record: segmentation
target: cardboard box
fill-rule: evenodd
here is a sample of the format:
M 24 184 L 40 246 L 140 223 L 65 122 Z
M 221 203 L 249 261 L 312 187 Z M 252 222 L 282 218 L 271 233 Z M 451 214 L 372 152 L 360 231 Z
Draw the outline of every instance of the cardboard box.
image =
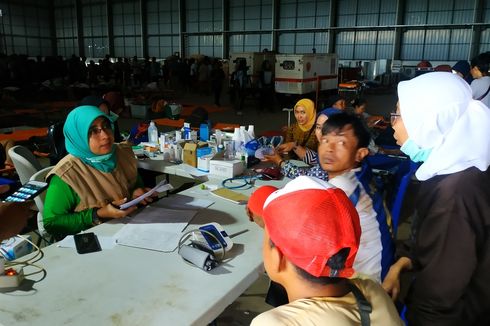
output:
M 197 149 L 203 147 L 207 146 L 207 142 L 200 142 L 196 143 L 192 142 L 188 142 L 184 145 L 183 152 L 183 162 L 190 165 L 194 167 L 197 167 Z
M 231 178 L 242 174 L 245 168 L 244 163 L 240 160 L 223 160 L 225 159 L 214 157 L 210 162 L 210 174 L 226 178 Z
M 183 162 L 194 167 L 197 167 L 197 144 L 195 143 L 189 142 L 184 145 L 183 154 Z

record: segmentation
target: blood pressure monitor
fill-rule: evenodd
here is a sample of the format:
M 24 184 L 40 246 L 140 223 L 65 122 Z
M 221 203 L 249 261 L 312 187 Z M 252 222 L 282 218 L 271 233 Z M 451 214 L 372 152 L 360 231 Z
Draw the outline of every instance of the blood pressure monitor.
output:
M 225 253 L 226 252 L 232 249 L 233 243 L 231 239 L 221 225 L 215 222 L 205 224 L 199 227 L 199 232 L 194 232 L 192 242 L 211 250 L 214 252 L 220 251 L 222 252 L 224 248 Z

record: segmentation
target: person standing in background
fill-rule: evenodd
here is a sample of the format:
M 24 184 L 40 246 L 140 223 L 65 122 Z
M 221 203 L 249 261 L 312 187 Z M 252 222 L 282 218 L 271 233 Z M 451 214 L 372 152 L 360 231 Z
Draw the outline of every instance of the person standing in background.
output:
M 221 106 L 220 100 L 223 84 L 225 78 L 225 74 L 222 68 L 222 66 L 220 62 L 216 59 L 213 63 L 212 69 L 210 73 L 210 76 L 211 86 L 214 96 L 214 104 L 219 107 Z
M 486 52 L 480 54 L 471 60 L 471 68 L 470 73 L 474 79 L 471 83 L 471 87 L 473 96 L 473 99 L 481 101 L 488 107 L 490 107 L 490 78 L 489 74 L 490 64 L 490 52 Z

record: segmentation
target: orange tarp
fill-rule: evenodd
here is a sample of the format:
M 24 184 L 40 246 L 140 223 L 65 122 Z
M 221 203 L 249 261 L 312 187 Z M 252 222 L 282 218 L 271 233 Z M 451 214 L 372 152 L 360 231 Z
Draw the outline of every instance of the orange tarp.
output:
M 46 127 L 42 127 L 44 128 L 37 128 L 22 130 L 18 130 L 11 132 L 13 133 L 8 133 L 0 134 L 0 140 L 11 139 L 15 141 L 26 141 L 30 138 L 34 136 L 37 136 L 42 137 L 47 136 L 48 128 Z
M 168 118 L 160 118 L 158 119 L 154 119 L 155 124 L 165 126 L 173 127 L 178 128 L 182 128 L 184 123 L 184 119 L 173 120 Z

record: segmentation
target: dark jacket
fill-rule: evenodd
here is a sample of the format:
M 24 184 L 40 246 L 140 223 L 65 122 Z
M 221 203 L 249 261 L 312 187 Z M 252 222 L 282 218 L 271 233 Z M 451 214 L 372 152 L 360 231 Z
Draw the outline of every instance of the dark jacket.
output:
M 456 173 L 434 177 L 422 183 L 417 200 L 417 216 L 413 226 L 413 242 L 407 255 L 411 257 L 414 265 L 415 275 L 407 296 L 407 318 L 410 325 L 466 325 L 490 325 L 490 170 L 482 172 L 475 167 Z

